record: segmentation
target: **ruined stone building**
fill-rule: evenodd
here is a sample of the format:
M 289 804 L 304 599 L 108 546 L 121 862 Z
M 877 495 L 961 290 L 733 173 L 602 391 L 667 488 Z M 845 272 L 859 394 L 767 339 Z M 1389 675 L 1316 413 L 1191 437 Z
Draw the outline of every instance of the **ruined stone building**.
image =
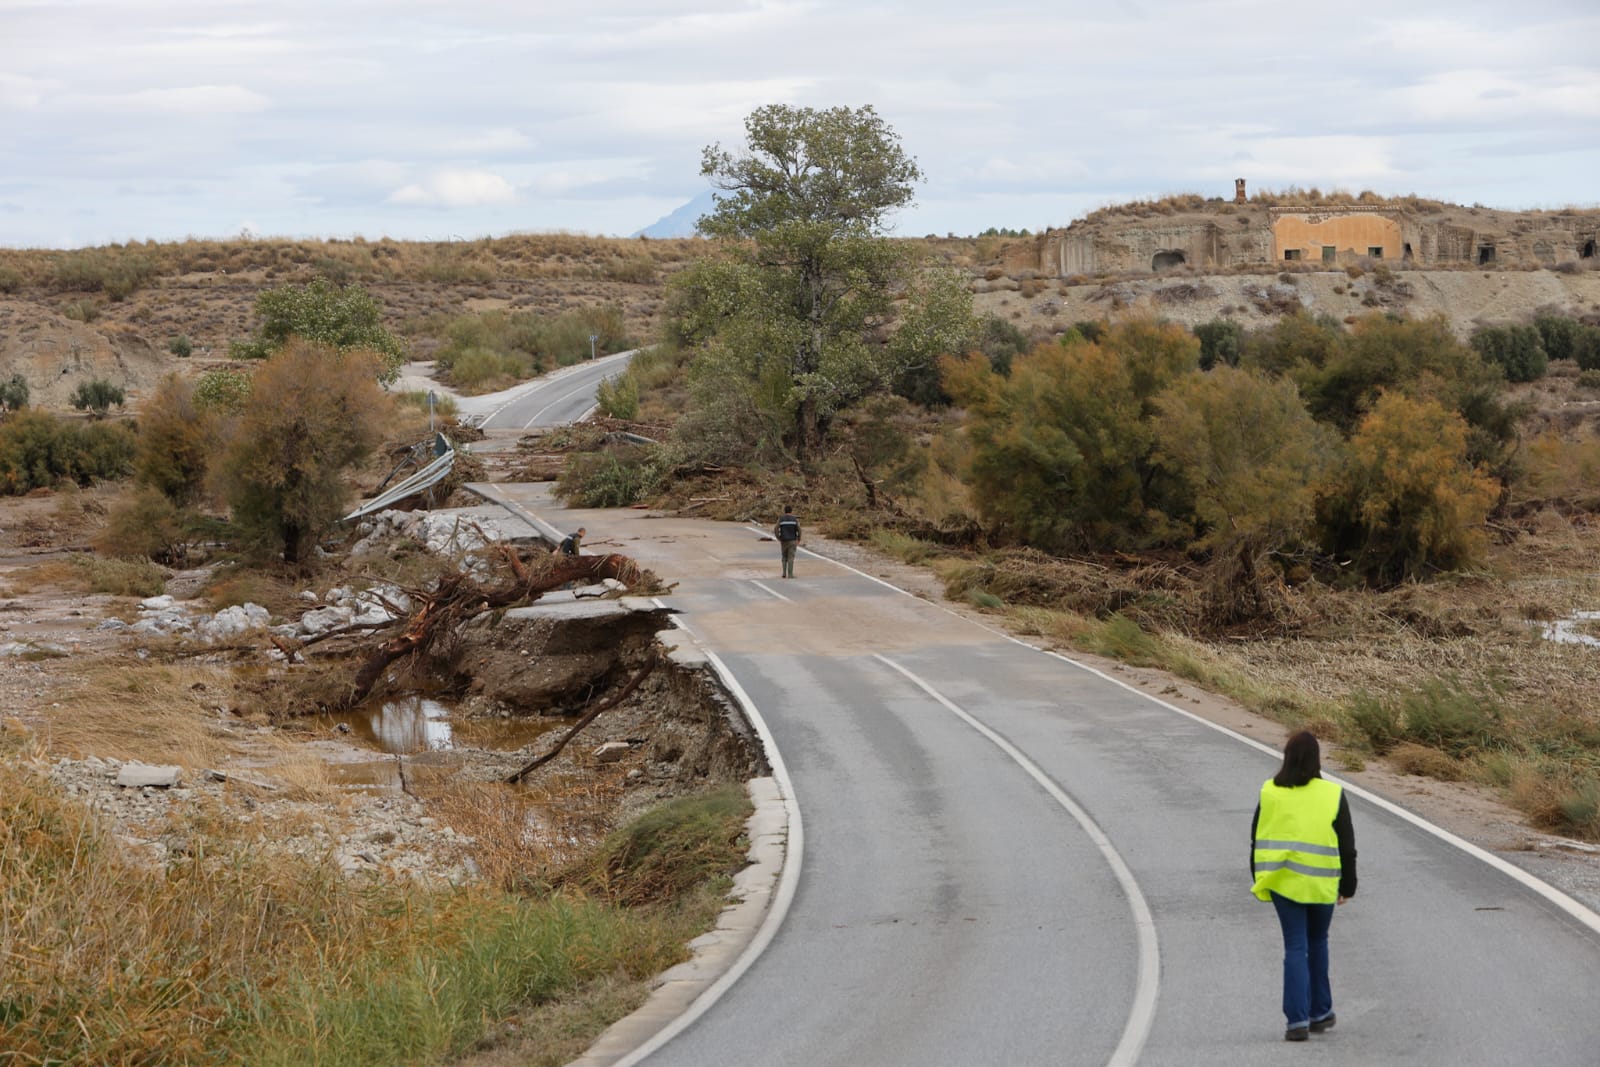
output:
M 1574 211 L 1569 213 L 1511 212 L 1443 205 L 1424 201 L 1268 206 L 1246 200 L 1241 179 L 1233 199 L 1204 201 L 1192 208 L 1175 210 L 1169 205 L 1139 205 L 1098 213 L 1063 229 L 1049 230 L 1038 239 L 1038 270 L 1057 276 L 1108 272 L 1159 271 L 1181 266 L 1203 269 L 1295 263 L 1321 263 L 1333 267 L 1380 261 L 1414 267 L 1548 267 L 1595 258 L 1600 211 Z

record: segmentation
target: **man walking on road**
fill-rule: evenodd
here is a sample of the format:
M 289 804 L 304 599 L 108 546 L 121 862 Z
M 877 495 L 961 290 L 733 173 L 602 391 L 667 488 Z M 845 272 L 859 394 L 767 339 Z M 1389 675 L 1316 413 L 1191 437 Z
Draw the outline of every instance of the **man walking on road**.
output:
M 798 545 L 801 540 L 801 528 L 797 518 L 793 515 L 789 507 L 785 504 L 784 513 L 774 528 L 774 534 L 780 545 L 782 566 L 782 577 L 786 579 L 794 577 L 794 561 Z

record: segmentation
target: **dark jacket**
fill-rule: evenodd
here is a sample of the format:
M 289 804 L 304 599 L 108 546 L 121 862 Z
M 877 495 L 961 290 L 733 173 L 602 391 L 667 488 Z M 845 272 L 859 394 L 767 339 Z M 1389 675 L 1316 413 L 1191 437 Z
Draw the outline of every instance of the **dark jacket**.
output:
M 569 535 L 560 542 L 559 550 L 562 554 L 570 556 L 576 556 L 580 554 L 580 538 L 578 534 L 574 533 Z
M 1345 899 L 1354 897 L 1357 887 L 1357 854 L 1355 844 L 1353 826 L 1346 794 L 1341 790 L 1339 807 L 1333 823 L 1340 855 L 1340 880 L 1338 894 Z M 1250 837 L 1251 843 L 1250 863 L 1251 879 L 1255 878 L 1254 848 L 1260 813 L 1259 801 L 1252 817 Z
M 801 528 L 797 518 L 791 514 L 786 513 L 779 521 L 774 529 L 776 538 L 781 542 L 799 541 L 801 537 Z

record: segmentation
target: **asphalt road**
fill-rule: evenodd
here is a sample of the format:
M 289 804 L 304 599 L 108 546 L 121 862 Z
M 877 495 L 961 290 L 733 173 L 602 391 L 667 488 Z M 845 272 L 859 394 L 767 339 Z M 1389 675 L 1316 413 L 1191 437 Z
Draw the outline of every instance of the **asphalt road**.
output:
M 488 397 L 479 397 L 459 402 L 466 413 L 484 412 L 485 416 L 479 426 L 483 429 L 524 429 L 539 426 L 551 426 L 578 421 L 594 407 L 597 387 L 605 379 L 621 372 L 637 350 L 630 350 L 571 366 L 553 374 Z
M 1304 1049 L 1283 1045 L 1279 1006 L 1280 940 L 1271 908 L 1248 894 L 1249 821 L 1258 787 L 1277 765 L 1274 756 L 1082 666 L 1029 648 L 844 568 L 802 555 L 795 581 L 779 580 L 776 546 L 741 526 L 649 517 L 639 512 L 583 511 L 559 516 L 680 583 L 670 600 L 696 635 L 723 659 L 764 716 L 791 775 L 806 829 L 798 891 L 771 945 L 717 1003 L 646 1061 L 652 1067 L 760 1064 L 1276 1064 L 1292 1053 L 1339 1064 L 1586 1065 L 1600 1063 L 1600 1014 L 1592 1006 L 1600 968 L 1600 918 L 1570 913 L 1516 878 L 1363 798 L 1352 797 L 1362 879 L 1358 898 L 1338 911 L 1333 930 L 1333 977 L 1339 1025 Z M 532 511 L 553 513 L 541 487 L 510 487 Z

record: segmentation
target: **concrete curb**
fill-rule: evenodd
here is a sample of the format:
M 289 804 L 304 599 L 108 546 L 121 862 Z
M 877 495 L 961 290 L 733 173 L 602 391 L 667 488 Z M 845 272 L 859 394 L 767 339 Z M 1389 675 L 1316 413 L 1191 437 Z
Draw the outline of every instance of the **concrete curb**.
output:
M 746 824 L 750 864 L 736 875 L 728 904 L 720 915 L 716 928 L 690 942 L 693 957 L 655 977 L 654 990 L 644 1005 L 603 1032 L 590 1048 L 568 1067 L 606 1067 L 635 1062 L 666 1041 L 648 1045 L 681 1018 L 729 972 L 755 940 L 769 913 L 786 860 L 788 819 L 785 801 L 774 777 L 750 779 L 747 788 L 755 809 Z
M 642 1006 L 611 1026 L 570 1067 L 633 1067 L 705 1013 L 756 960 L 775 936 L 797 891 L 803 848 L 803 828 L 793 786 L 774 739 L 759 710 L 719 657 L 702 646 L 682 622 L 674 619 L 676 630 L 661 636 L 672 660 L 687 668 L 709 668 L 759 738 L 772 773 L 746 782 L 754 809 L 746 824 L 749 864 L 737 874 L 715 928 L 690 942 L 691 959 L 655 976 L 653 992 Z M 464 488 L 526 522 L 556 545 L 563 535 L 541 517 L 510 499 L 492 483 L 469 483 Z

